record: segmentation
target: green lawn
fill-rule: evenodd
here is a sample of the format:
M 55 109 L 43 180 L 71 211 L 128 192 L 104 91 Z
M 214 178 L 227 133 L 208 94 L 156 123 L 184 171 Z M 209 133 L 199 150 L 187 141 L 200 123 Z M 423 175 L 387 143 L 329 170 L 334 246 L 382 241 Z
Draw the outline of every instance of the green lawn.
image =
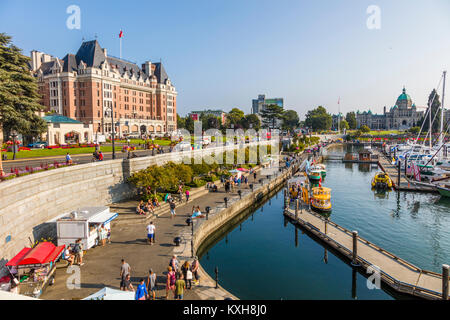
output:
M 61 149 L 32 149 L 29 151 L 21 151 L 16 154 L 16 159 L 27 158 L 43 157 L 60 156 L 64 155 L 65 156 L 68 152 L 72 155 L 79 154 L 91 154 L 95 151 L 95 147 L 89 147 L 85 148 Z M 112 152 L 112 146 L 104 146 L 100 148 L 100 151 L 105 152 Z M 13 152 L 6 152 L 9 161 L 13 158 Z M 121 152 L 122 148 L 123 147 L 117 146 L 115 147 L 116 152 Z
M 166 146 L 170 145 L 172 141 L 168 140 L 160 140 L 156 139 L 155 138 L 154 143 L 159 145 L 162 146 Z M 130 139 L 130 145 L 135 145 L 144 144 L 147 142 L 143 139 Z M 117 140 L 116 142 L 120 143 L 127 144 L 127 140 Z M 151 144 L 151 139 L 150 142 Z
M 404 134 L 408 132 L 396 130 L 387 130 L 375 131 L 373 130 L 367 133 L 362 133 L 365 134 L 369 134 L 375 136 L 385 135 L 396 134 Z M 348 130 L 347 133 L 352 134 L 350 133 L 354 133 L 358 130 Z

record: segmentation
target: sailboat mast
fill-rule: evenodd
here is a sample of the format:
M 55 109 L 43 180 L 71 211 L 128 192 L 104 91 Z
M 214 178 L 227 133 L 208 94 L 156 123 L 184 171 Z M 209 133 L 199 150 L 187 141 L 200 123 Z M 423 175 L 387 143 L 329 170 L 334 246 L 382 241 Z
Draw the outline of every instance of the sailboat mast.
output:
M 442 101 L 441 109 L 440 128 L 440 137 L 439 142 L 440 140 L 439 146 L 443 146 L 442 145 L 444 141 L 443 130 L 444 112 L 444 104 L 445 92 L 446 76 L 446 72 L 448 71 L 443 71 L 443 82 Z
M 429 105 L 429 144 L 430 150 L 432 147 L 432 119 L 431 121 L 432 115 L 432 102 L 430 102 Z

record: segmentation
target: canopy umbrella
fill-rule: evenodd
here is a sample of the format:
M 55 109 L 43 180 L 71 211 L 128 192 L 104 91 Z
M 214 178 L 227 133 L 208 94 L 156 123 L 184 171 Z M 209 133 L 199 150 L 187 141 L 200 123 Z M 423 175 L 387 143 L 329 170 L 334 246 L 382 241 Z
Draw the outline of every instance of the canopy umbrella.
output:
M 231 170 L 230 169 L 229 173 L 239 173 L 239 171 L 235 169 Z
M 245 172 L 248 172 L 250 170 L 243 168 L 238 168 L 237 170 Z
M 84 300 L 135 300 L 135 292 L 133 291 L 123 291 L 106 287 L 99 291 L 83 299 Z

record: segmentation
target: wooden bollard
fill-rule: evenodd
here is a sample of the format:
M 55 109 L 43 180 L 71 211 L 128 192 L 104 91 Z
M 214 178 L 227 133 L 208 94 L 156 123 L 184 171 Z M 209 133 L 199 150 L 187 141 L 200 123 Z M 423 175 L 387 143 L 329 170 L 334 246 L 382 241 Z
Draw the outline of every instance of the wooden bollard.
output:
M 295 216 L 296 220 L 298 218 L 299 204 L 299 200 L 297 197 L 295 207 Z
M 324 230 L 325 228 L 325 235 L 327 235 L 328 220 L 328 218 L 326 218 L 325 221 Z
M 401 161 L 402 160 L 398 159 L 398 185 L 397 183 L 398 188 L 400 187 L 400 183 L 401 171 Z
M 406 178 L 407 176 L 407 163 L 408 155 L 405 155 L 405 162 L 404 160 L 405 164 L 404 167 L 405 167 L 404 171 L 405 175 Z
M 352 232 L 353 240 L 353 251 L 352 266 L 359 266 L 358 262 L 357 261 L 357 249 L 358 235 L 358 231 L 354 231 Z
M 444 300 L 448 300 L 449 294 L 449 272 L 450 266 L 445 264 L 443 264 L 442 267 L 442 299 Z

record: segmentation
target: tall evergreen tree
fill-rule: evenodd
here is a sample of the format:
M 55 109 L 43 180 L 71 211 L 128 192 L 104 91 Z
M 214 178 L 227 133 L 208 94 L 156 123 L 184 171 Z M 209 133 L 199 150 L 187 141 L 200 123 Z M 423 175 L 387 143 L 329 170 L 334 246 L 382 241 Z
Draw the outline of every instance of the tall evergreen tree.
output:
M 263 127 L 269 128 L 273 129 L 278 127 L 278 120 L 283 120 L 284 118 L 284 112 L 283 108 L 275 104 L 274 104 L 266 106 L 261 112 L 261 114 L 263 125 Z
M 353 130 L 357 128 L 357 123 L 356 116 L 355 112 L 351 111 L 353 112 L 347 112 L 345 120 L 347 121 L 349 128 Z
M 11 37 L 4 33 L 0 33 L 0 130 L 3 130 L 5 140 L 13 130 L 21 134 L 29 136 L 36 136 L 45 131 L 47 127 L 45 122 L 37 113 L 45 108 L 40 103 L 40 97 L 38 93 L 38 87 L 35 78 L 31 75 L 28 63 L 31 59 L 21 54 L 21 50 L 12 44 Z M 1 158 L 0 154 L 0 174 L 2 173 Z
M 436 89 L 433 89 L 429 96 L 427 105 L 429 109 L 430 104 L 431 106 L 431 120 L 432 122 L 434 118 L 434 122 L 432 124 L 432 130 L 434 133 L 438 133 L 440 129 L 440 119 L 441 115 L 440 108 L 441 107 L 440 98 L 436 91 Z M 430 121 L 429 114 L 425 117 L 421 117 L 423 118 L 419 121 L 417 125 L 421 127 L 423 122 L 425 121 L 422 131 L 429 131 L 429 123 Z M 434 101 L 433 99 L 434 96 Z
M 307 112 L 305 121 L 305 125 L 312 129 L 313 131 L 324 130 L 328 130 L 331 128 L 332 122 L 332 118 L 330 114 L 328 114 L 325 108 L 321 106 L 320 106 L 315 109 Z
M 299 117 L 297 112 L 293 110 L 286 110 L 284 114 L 283 124 L 283 128 L 288 130 L 292 130 L 298 127 L 299 125 Z

